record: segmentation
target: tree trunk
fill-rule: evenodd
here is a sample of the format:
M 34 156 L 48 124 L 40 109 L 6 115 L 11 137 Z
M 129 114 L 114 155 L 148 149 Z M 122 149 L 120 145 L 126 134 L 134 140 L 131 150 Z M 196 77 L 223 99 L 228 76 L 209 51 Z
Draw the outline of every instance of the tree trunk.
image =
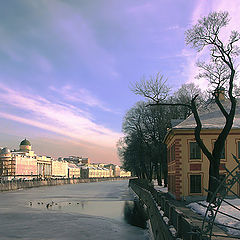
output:
M 162 146 L 162 169 L 164 181 L 164 187 L 167 187 L 168 181 L 168 172 L 167 157 L 167 146 L 168 145 L 164 144 Z
M 162 186 L 162 164 L 159 164 L 158 173 L 157 177 L 158 185 L 161 186 Z
M 149 179 L 148 177 L 149 182 L 152 182 L 153 172 L 153 167 L 154 167 L 152 163 L 150 161 L 149 166 Z
M 155 173 L 157 178 L 157 182 L 159 186 L 162 186 L 161 173 L 161 164 L 157 162 L 155 164 Z
M 217 199 L 214 196 L 217 189 L 219 185 L 219 171 L 220 159 L 213 161 L 210 162 L 209 171 L 208 192 L 209 190 L 207 197 L 207 202 L 213 202 Z

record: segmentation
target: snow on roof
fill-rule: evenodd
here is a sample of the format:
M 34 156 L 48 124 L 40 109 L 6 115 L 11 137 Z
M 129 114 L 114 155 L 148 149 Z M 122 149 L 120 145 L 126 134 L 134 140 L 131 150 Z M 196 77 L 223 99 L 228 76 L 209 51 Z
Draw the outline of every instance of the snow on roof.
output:
M 198 110 L 199 116 L 202 124 L 202 128 L 205 129 L 222 129 L 224 126 L 226 121 L 224 116 L 216 104 L 217 103 L 212 103 L 206 106 L 202 107 L 201 106 Z M 192 129 L 196 127 L 196 123 L 193 115 L 192 113 L 189 117 L 177 125 L 172 128 L 173 129 Z M 236 108 L 236 112 L 233 124 L 232 129 L 240 129 L 240 104 L 237 104 Z M 222 102 L 222 103 L 224 107 L 227 111 L 228 113 L 230 110 L 230 101 L 226 100 Z

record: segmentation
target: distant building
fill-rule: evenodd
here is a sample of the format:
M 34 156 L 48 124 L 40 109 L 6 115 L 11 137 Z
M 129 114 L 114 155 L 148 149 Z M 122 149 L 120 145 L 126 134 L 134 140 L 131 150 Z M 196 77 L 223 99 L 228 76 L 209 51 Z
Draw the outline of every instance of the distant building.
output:
M 63 160 L 52 160 L 52 178 L 67 178 L 68 176 L 68 162 L 67 162 Z
M 80 167 L 78 167 L 78 166 L 74 164 L 68 163 L 68 178 L 80 178 L 81 174 Z
M 90 164 L 90 158 L 81 158 L 81 163 L 84 164 Z
M 19 150 L 14 150 L 10 151 L 7 147 L 3 148 L 0 148 L 0 178 L 8 180 L 15 179 L 22 179 L 45 178 L 78 178 L 80 177 L 87 178 L 118 177 L 130 176 L 131 173 L 121 170 L 119 166 L 113 164 L 93 163 L 91 164 L 89 158 L 86 158 L 74 156 L 70 156 L 66 158 L 58 158 L 58 160 L 54 160 L 53 158 L 46 156 L 40 156 L 36 155 L 32 149 L 31 143 L 26 139 L 20 142 Z
M 81 166 L 81 177 L 84 178 L 96 178 L 111 177 L 111 173 L 109 169 L 105 168 L 90 166 Z
M 119 166 L 118 165 L 114 165 L 113 168 L 113 173 L 115 177 L 120 177 L 120 174 L 121 170 Z
M 120 171 L 120 177 L 131 177 L 131 172 L 130 171 L 126 171 L 122 169 Z
M 127 172 L 122 169 L 117 165 L 111 164 L 107 164 L 99 163 L 97 164 L 90 164 L 82 165 L 81 168 L 81 177 L 84 178 L 107 177 L 129 177 L 131 176 L 131 172 Z
M 47 177 L 51 177 L 52 171 L 52 158 L 44 156 L 37 156 L 31 148 L 31 143 L 25 138 L 20 144 L 19 150 L 15 150 L 11 151 L 7 148 L 3 148 L 0 153 L 0 163 L 1 171 L 0 169 L 1 177 L 7 179 L 18 178 L 22 178 L 31 179 L 35 177 L 41 177 L 45 178 Z
M 60 158 L 61 159 L 68 162 L 76 164 L 88 164 L 90 163 L 90 159 L 89 158 L 85 158 L 76 156 L 68 156 L 70 157 Z

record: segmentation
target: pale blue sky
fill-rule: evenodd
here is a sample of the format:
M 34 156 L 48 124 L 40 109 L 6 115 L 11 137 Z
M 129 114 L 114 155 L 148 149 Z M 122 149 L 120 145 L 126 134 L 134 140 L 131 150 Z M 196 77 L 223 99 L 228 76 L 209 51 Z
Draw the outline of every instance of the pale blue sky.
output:
M 196 74 L 196 68 L 194 64 L 199 55 L 184 44 L 184 32 L 201 16 L 207 15 L 210 11 L 226 10 L 230 13 L 232 20 L 229 27 L 239 30 L 239 16 L 240 8 L 239 0 L 155 0 L 133 0 L 129 1 L 105 0 L 12 0 L 10 1 L 1 1 L 0 14 L 0 135 L 0 146 L 4 147 L 17 148 L 21 140 L 25 137 L 31 141 L 34 150 L 39 154 L 46 154 L 55 157 L 73 155 L 89 156 L 94 162 L 117 162 L 116 141 L 121 135 L 121 126 L 123 117 L 127 110 L 140 98 L 132 93 L 129 88 L 130 83 L 159 72 L 168 78 L 169 85 L 175 90 L 186 82 L 193 81 Z M 201 86 L 205 86 L 205 82 L 198 82 Z

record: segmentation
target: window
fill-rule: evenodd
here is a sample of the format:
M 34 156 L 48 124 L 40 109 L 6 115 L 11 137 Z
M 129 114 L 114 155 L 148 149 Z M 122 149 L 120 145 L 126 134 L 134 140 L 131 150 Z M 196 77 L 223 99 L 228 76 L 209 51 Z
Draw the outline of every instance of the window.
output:
M 201 159 L 201 152 L 200 148 L 196 142 L 190 142 L 190 159 Z
M 190 175 L 190 193 L 200 193 L 202 192 L 201 187 L 201 175 Z
M 169 163 L 175 160 L 175 145 L 174 144 L 168 149 L 167 154 L 167 159 L 168 163 Z

